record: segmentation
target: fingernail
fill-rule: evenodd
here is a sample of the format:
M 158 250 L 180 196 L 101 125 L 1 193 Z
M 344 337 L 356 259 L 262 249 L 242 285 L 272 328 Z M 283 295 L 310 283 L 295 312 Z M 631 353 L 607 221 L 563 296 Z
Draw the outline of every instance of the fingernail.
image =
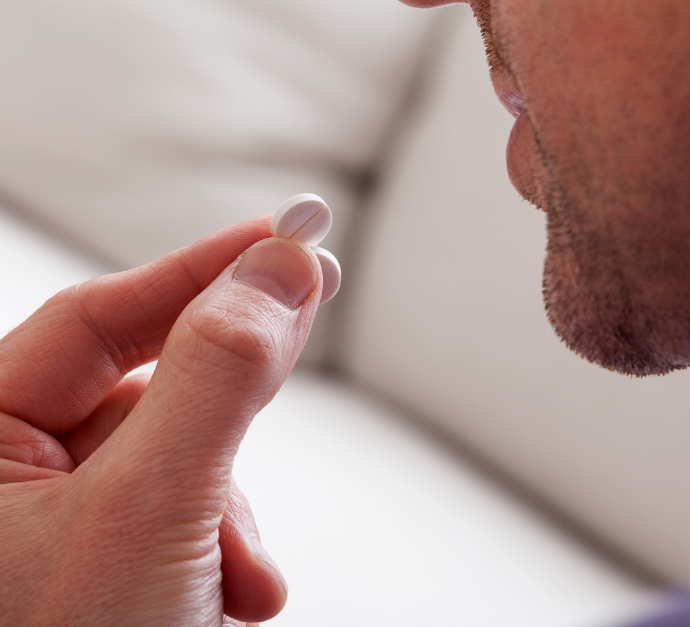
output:
M 287 584 L 280 570 L 270 555 L 263 546 L 258 538 L 253 536 L 250 539 L 251 544 L 255 553 L 259 559 L 269 565 L 279 578 L 287 592 Z
M 235 273 L 235 278 L 262 291 L 277 300 L 286 307 L 293 309 L 300 307 L 315 285 L 317 276 L 311 260 L 303 250 L 296 244 L 284 239 L 272 238 L 256 244 L 245 253 Z

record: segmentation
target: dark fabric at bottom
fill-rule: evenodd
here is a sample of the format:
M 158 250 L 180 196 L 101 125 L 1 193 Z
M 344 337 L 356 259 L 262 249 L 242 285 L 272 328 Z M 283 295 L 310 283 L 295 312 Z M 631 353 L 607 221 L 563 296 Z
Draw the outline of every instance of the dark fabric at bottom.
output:
M 654 616 L 649 616 L 636 622 L 629 624 L 619 626 L 622 627 L 690 627 L 690 593 L 686 592 L 670 596 L 667 604 L 664 610 L 659 612 Z

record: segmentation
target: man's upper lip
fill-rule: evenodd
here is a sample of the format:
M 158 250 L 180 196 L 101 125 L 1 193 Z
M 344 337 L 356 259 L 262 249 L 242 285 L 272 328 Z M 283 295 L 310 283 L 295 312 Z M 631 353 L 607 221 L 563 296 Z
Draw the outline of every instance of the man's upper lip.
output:
M 501 103 L 512 116 L 517 118 L 525 107 L 523 96 L 512 74 L 505 70 L 494 72 L 492 79 L 495 92 Z

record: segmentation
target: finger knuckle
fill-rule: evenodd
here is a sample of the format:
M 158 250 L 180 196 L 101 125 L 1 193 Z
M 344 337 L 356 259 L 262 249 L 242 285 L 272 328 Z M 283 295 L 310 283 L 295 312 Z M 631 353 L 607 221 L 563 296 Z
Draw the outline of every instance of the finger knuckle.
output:
M 238 311 L 231 312 L 225 308 L 212 305 L 205 305 L 194 309 L 186 320 L 187 336 L 187 345 L 192 357 L 199 358 L 205 361 L 213 361 L 215 365 L 227 365 L 230 359 L 233 368 L 264 369 L 276 361 L 279 352 L 275 327 L 270 320 L 256 312 Z

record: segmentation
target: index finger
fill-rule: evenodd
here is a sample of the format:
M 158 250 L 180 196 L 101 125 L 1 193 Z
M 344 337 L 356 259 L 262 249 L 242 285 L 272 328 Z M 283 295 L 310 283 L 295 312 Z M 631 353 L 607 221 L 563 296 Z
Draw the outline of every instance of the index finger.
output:
M 270 216 L 264 216 L 223 229 L 188 246 L 135 269 L 98 278 L 65 290 L 49 300 L 26 321 L 0 341 L 0 411 L 17 417 L 40 429 L 53 433 L 65 432 L 78 424 L 96 408 L 118 382 L 132 369 L 156 359 L 173 324 L 184 308 L 245 250 L 261 239 L 270 237 Z

